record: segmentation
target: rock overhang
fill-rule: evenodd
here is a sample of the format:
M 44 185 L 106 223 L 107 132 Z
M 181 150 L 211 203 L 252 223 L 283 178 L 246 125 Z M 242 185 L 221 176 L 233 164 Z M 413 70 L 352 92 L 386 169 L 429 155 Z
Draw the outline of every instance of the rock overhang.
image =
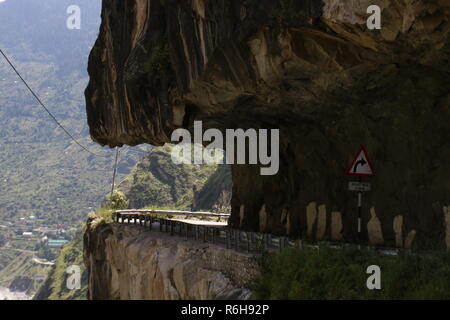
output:
M 99 37 L 90 57 L 89 70 L 91 80 L 86 92 L 88 119 L 93 140 L 111 146 L 145 143 L 159 145 L 169 142 L 173 130 L 181 127 L 192 130 L 194 121 L 201 120 L 205 128 L 279 128 L 281 136 L 280 142 L 281 172 L 275 178 L 260 177 L 252 166 L 234 166 L 233 223 L 240 228 L 257 229 L 265 218 L 268 232 L 302 234 L 307 230 L 306 208 L 312 203 L 326 204 L 329 209 L 325 216 L 330 222 L 333 212 L 344 212 L 345 236 L 355 237 L 353 196 L 346 191 L 345 168 L 356 147 L 363 143 L 370 149 L 381 172 L 374 180 L 375 191 L 367 198 L 365 223 L 370 221 L 369 209 L 374 208 L 381 217 L 386 242 L 395 243 L 393 220 L 397 215 L 405 215 L 405 229 L 417 231 L 417 238 L 423 242 L 435 227 L 441 235 L 429 235 L 441 244 L 445 233 L 443 207 L 448 204 L 450 169 L 447 163 L 450 147 L 446 137 L 450 135 L 449 120 L 449 5 L 444 1 L 353 1 L 324 0 L 320 1 L 172 1 L 146 0 L 125 2 L 105 0 L 102 15 L 103 19 Z M 365 27 L 367 6 L 378 4 L 382 10 L 382 30 L 369 30 Z M 244 206 L 245 218 L 239 218 Z M 329 222 L 325 234 L 331 234 Z M 430 160 L 429 153 L 438 154 Z

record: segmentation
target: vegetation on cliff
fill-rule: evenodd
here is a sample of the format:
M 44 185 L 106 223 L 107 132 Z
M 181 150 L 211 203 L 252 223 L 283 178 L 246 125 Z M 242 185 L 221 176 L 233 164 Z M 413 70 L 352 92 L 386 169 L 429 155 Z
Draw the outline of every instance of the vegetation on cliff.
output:
M 398 256 L 382 255 L 367 250 L 345 249 L 341 250 L 328 247 L 317 248 L 287 248 L 282 253 L 267 255 L 261 262 L 261 274 L 255 286 L 255 294 L 262 299 L 450 299 L 450 254 L 444 251 L 431 253 L 424 255 L 402 255 Z M 366 285 L 368 277 L 367 268 L 372 265 L 378 265 L 381 269 L 381 290 L 369 290 Z

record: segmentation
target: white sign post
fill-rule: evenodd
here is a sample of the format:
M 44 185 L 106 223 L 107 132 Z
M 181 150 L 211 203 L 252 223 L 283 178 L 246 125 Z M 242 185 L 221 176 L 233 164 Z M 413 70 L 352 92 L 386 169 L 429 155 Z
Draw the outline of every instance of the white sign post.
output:
M 359 240 L 361 240 L 362 209 L 362 192 L 367 192 L 371 190 L 371 184 L 362 182 L 362 177 L 374 176 L 373 168 L 369 159 L 366 151 L 364 147 L 362 146 L 355 157 L 347 171 L 347 175 L 354 177 L 359 177 L 359 182 L 349 182 L 349 191 L 358 191 L 358 228 L 357 226 Z

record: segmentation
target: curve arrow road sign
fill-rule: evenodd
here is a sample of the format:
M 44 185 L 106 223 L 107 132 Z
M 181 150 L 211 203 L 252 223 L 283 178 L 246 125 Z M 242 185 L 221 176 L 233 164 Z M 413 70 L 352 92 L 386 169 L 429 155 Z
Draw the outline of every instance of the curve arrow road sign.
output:
M 347 171 L 347 175 L 352 176 L 373 176 L 374 174 L 373 168 L 369 159 L 366 151 L 364 147 L 362 146 Z

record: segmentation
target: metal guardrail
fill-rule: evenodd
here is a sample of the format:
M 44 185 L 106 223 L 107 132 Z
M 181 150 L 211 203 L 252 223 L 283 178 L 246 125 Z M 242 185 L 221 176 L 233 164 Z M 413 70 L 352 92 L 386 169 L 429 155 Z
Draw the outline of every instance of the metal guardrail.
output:
M 230 214 L 221 213 L 205 212 L 194 212 L 190 211 L 172 210 L 147 209 L 131 209 L 129 210 L 119 210 L 114 212 L 113 215 L 116 214 L 124 215 L 131 214 L 145 214 L 152 215 L 157 214 L 176 215 L 180 216 L 201 217 L 218 217 L 228 219 L 230 216 Z
M 205 217 L 218 218 L 228 220 L 231 214 L 204 212 L 176 211 L 177 210 L 120 210 L 112 213 L 114 221 L 118 223 L 139 225 L 147 227 L 151 230 L 156 227 L 159 227 L 159 231 L 181 236 L 187 239 L 192 238 L 196 240 L 203 240 L 204 243 L 210 242 L 214 244 L 224 244 L 227 249 L 234 249 L 238 251 L 257 252 L 270 249 L 279 249 L 280 251 L 289 244 L 288 237 L 280 237 L 276 238 L 269 234 L 236 230 L 228 227 L 227 223 L 222 223 L 172 218 L 162 217 L 157 215 L 167 215 L 187 217 Z
M 400 248 L 375 247 L 364 246 L 356 244 L 326 242 L 328 241 L 319 242 L 315 245 L 307 244 L 301 239 L 291 239 L 286 236 L 276 236 L 265 233 L 244 231 L 230 228 L 225 222 L 221 223 L 209 221 L 181 219 L 162 217 L 157 215 L 165 215 L 191 217 L 207 217 L 218 218 L 228 220 L 231 214 L 183 211 L 171 210 L 161 210 L 133 209 L 131 210 L 120 210 L 112 213 L 115 222 L 125 224 L 133 224 L 148 227 L 151 231 L 157 223 L 160 232 L 170 233 L 171 236 L 178 235 L 187 239 L 192 238 L 208 243 L 225 245 L 227 249 L 234 249 L 238 251 L 255 252 L 271 251 L 278 250 L 281 252 L 286 247 L 291 246 L 301 248 L 319 248 L 320 243 L 325 243 L 334 248 L 360 247 L 372 248 L 384 255 L 398 255 Z

